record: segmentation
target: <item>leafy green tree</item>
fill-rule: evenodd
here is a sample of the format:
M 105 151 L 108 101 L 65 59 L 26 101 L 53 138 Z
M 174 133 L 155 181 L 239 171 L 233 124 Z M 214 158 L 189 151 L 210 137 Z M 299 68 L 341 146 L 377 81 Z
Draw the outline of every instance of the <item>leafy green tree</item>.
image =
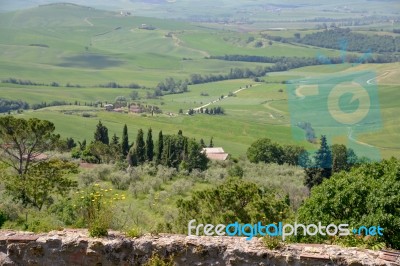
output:
M 146 149 L 144 140 L 143 131 L 142 129 L 139 129 L 138 132 L 135 145 L 135 150 L 137 158 L 138 163 L 141 164 L 145 162 L 146 160 Z
M 177 221 L 178 228 L 187 228 L 187 222 L 195 218 L 198 223 L 225 224 L 234 222 L 245 223 L 255 223 L 260 221 L 264 224 L 267 224 L 282 221 L 291 215 L 290 209 L 286 202 L 284 197 L 280 198 L 276 192 L 266 187 L 261 187 L 257 184 L 245 181 L 235 178 L 230 178 L 222 184 L 218 186 L 194 192 L 189 200 L 180 199 L 177 203 L 179 213 Z
M 161 130 L 159 133 L 158 139 L 157 154 L 157 164 L 160 164 L 162 160 L 163 148 L 164 141 L 163 138 L 163 134 Z
M 130 145 L 129 146 L 129 141 L 127 125 L 125 123 L 123 130 L 122 140 L 121 144 L 122 152 L 123 156 L 127 156 L 129 151 Z
M 32 118 L 27 120 L 10 116 L 0 117 L 0 160 L 17 171 L 17 172 L 21 177 L 29 171 L 30 166 L 37 162 L 36 158 L 42 154 L 43 152 L 52 148 L 59 138 L 59 136 L 54 134 L 53 133 L 55 129 L 54 124 L 45 120 L 40 120 L 36 118 Z
M 94 139 L 95 141 L 99 141 L 103 143 L 108 145 L 109 143 L 108 130 L 109 129 L 100 122 L 102 121 L 99 121 L 98 126 L 97 124 L 96 130 L 94 134 Z
M 146 150 L 146 160 L 149 161 L 153 161 L 154 153 L 154 145 L 152 137 L 152 128 L 148 129 L 147 137 L 145 146 Z
M 400 235 L 398 231 L 400 224 L 400 161 L 394 158 L 377 163 L 369 163 L 354 167 L 348 172 L 343 171 L 335 174 L 329 179 L 324 181 L 321 185 L 315 186 L 311 191 L 310 198 L 306 200 L 299 210 L 298 215 L 299 222 L 306 224 L 320 222 L 325 225 L 332 224 L 348 224 L 352 227 L 357 228 L 361 226 L 379 226 L 384 228 L 383 235 L 378 237 L 393 248 L 400 249 Z
M 238 177 L 242 178 L 244 174 L 243 168 L 236 164 L 235 164 L 230 168 L 229 168 L 228 172 L 229 176 L 234 177 Z
M 282 152 L 281 161 L 282 163 L 286 163 L 290 165 L 299 165 L 304 166 L 309 164 L 309 160 L 308 156 L 309 156 L 308 152 L 306 151 L 304 147 L 293 145 L 285 145 L 283 146 L 282 147 Z
M 335 144 L 331 146 L 332 154 L 332 172 L 334 173 L 342 171 L 349 171 L 351 167 L 358 163 L 358 158 L 357 156 L 352 149 L 346 147 L 345 145 L 341 144 Z
M 264 139 L 259 139 L 252 143 L 250 147 L 248 148 L 247 153 L 247 158 L 248 158 L 250 162 L 255 163 L 261 162 L 270 163 L 280 163 L 281 161 L 282 153 L 283 155 L 282 149 L 277 143 L 273 143 L 270 139 L 266 138 L 262 138 Z
M 194 169 L 205 170 L 207 169 L 207 165 L 209 160 L 204 152 L 202 152 L 202 148 L 199 143 L 198 143 L 194 140 L 190 140 L 188 141 L 187 142 L 187 156 L 185 156 L 185 168 L 190 171 Z
M 97 159 L 91 162 L 92 163 L 109 163 L 115 160 L 116 156 L 112 151 L 111 147 L 99 141 L 96 141 L 87 146 L 87 147 L 84 153 L 83 154 L 87 157 L 85 158 L 92 156 L 96 158 Z
M 35 208 L 39 211 L 46 205 L 50 205 L 54 200 L 54 195 L 66 196 L 72 187 L 73 188 L 77 186 L 77 182 L 70 179 L 67 175 L 71 173 L 77 173 L 78 166 L 74 163 L 63 161 L 56 159 L 41 161 L 31 167 L 22 179 L 17 175 L 10 175 L 5 177 L 5 186 L 8 193 L 17 201 L 21 201 L 24 206 L 31 206 Z

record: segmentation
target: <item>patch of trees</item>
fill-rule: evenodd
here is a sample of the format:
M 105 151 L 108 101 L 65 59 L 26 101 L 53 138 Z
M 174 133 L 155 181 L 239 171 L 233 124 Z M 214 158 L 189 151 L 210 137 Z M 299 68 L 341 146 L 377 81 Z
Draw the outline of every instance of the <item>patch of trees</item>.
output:
M 189 115 L 200 114 L 217 115 L 224 115 L 225 113 L 224 109 L 222 107 L 218 106 L 210 108 L 207 107 L 205 108 L 201 107 L 200 109 L 193 110 L 195 109 L 189 109 L 188 112 Z
M 303 167 L 306 175 L 304 183 L 309 188 L 321 184 L 324 179 L 330 178 L 333 173 L 337 173 L 343 171 L 349 171 L 352 167 L 361 163 L 362 159 L 358 158 L 353 150 L 341 144 L 336 144 L 329 146 L 327 142 L 326 136 L 321 136 L 320 143 L 320 147 L 312 157 L 303 147 L 294 145 L 281 145 L 272 141 L 267 138 L 260 139 L 251 144 L 247 151 L 247 157 L 251 163 L 260 163 L 258 162 L 270 163 L 296 165 Z
M 1 178 L 7 192 L 17 202 L 21 202 L 24 207 L 30 206 L 35 208 L 40 211 L 44 206 L 52 204 L 54 200 L 53 196 L 57 194 L 64 196 L 68 193 L 71 188 L 76 187 L 77 183 L 68 178 L 67 174 L 77 172 L 77 165 L 73 163 L 64 161 L 57 159 L 41 159 L 40 157 L 44 152 L 54 148 L 59 139 L 59 135 L 54 135 L 55 125 L 49 121 L 32 118 L 27 120 L 13 117 L 13 116 L 0 117 L 0 161 L 9 166 L 12 171 L 5 173 Z
M 299 122 L 297 125 L 297 126 L 305 131 L 305 136 L 307 141 L 311 143 L 315 143 L 316 139 L 317 139 L 315 133 L 314 129 L 312 128 L 311 123 L 307 122 Z
M 293 41 L 309 45 L 333 49 L 343 49 L 349 51 L 361 52 L 386 53 L 392 53 L 398 51 L 400 51 L 400 47 L 396 46 L 396 43 L 400 43 L 400 37 L 395 38 L 391 36 L 387 35 L 369 35 L 358 33 L 354 33 L 349 29 L 334 28 L 334 29 L 325 30 L 323 31 L 305 35 L 304 37 L 294 39 Z M 344 48 L 340 40 L 346 40 L 346 44 Z
M 285 164 L 294 165 L 303 165 L 307 164 L 309 154 L 304 148 L 299 146 L 293 145 L 281 145 L 267 138 L 263 138 L 258 140 L 251 144 L 247 151 L 247 157 L 251 163 L 257 163 L 261 162 L 268 163 Z
M 400 249 L 400 235 L 398 232 L 400 221 L 400 184 L 399 180 L 400 172 L 400 161 L 394 158 L 380 162 L 363 164 L 355 167 L 348 172 L 343 171 L 335 174 L 328 180 L 317 186 L 311 191 L 311 195 L 300 208 L 298 212 L 298 222 L 307 224 L 319 221 L 323 224 L 348 224 L 355 228 L 375 226 L 379 226 L 384 229 L 382 236 L 369 236 L 373 244 L 382 243 L 394 249 Z M 321 235 L 317 237 L 323 242 L 327 238 Z M 347 239 L 352 241 L 353 245 L 357 243 L 355 239 Z M 358 243 L 365 238 L 359 237 L 358 236 Z M 306 241 L 310 240 L 303 237 L 299 237 Z M 365 237 L 366 232 L 362 232 Z
M 33 110 L 35 110 L 48 107 L 55 106 L 59 106 L 72 105 L 72 103 L 69 103 L 65 101 L 54 101 L 50 102 L 44 102 L 30 105 Z
M 346 58 L 340 57 L 323 57 L 325 58 L 317 57 L 312 58 L 304 57 L 285 57 L 265 56 L 243 55 L 235 55 L 213 56 L 208 57 L 205 59 L 213 59 L 229 61 L 257 62 L 262 63 L 273 63 L 277 64 L 266 69 L 266 72 L 283 71 L 301 67 L 308 66 L 330 64 L 355 63 L 385 63 L 400 62 L 400 56 L 396 55 L 388 54 L 384 54 L 382 55 L 372 55 L 365 57 L 360 58 L 360 57 L 353 55 L 346 55 Z
M 128 85 L 123 85 L 119 84 L 116 82 L 109 82 L 107 83 L 98 85 L 99 87 L 106 88 L 127 88 L 136 89 L 145 88 L 136 83 L 132 83 Z
M 38 47 L 49 48 L 49 46 L 45 44 L 29 44 L 29 46 L 34 46 Z
M 344 144 L 335 144 L 331 146 L 328 145 L 326 136 L 322 135 L 320 141 L 320 147 L 315 153 L 312 158 L 312 160 L 308 160 L 307 164 L 304 165 L 306 176 L 305 182 L 304 182 L 307 187 L 312 188 L 313 186 L 321 184 L 323 180 L 328 179 L 335 173 L 343 171 L 348 171 L 354 166 L 363 161 L 359 158 L 351 148 L 347 148 Z
M 124 162 L 132 166 L 137 166 L 149 163 L 156 165 L 161 165 L 189 171 L 196 169 L 203 170 L 207 169 L 208 159 L 202 151 L 201 145 L 193 139 L 184 136 L 180 130 L 177 135 L 163 135 L 162 131 L 159 132 L 158 141 L 154 142 L 151 128 L 147 130 L 146 140 L 143 130 L 139 128 L 135 142 L 130 143 L 128 136 L 128 129 L 125 124 L 121 141 L 119 137 L 114 134 L 110 140 L 109 136 L 108 129 L 100 120 L 94 133 L 94 139 L 88 145 L 85 140 L 76 147 L 72 149 L 72 158 L 80 158 L 85 161 L 91 163 L 99 163 Z
M 15 84 L 26 86 L 47 86 L 58 87 L 61 85 L 57 82 L 52 82 L 48 84 L 44 83 L 40 83 L 29 80 L 25 80 L 14 78 L 7 78 L 9 79 L 4 79 L 0 82 L 4 83 Z M 66 87 L 75 87 L 79 88 L 83 86 L 79 85 L 73 85 L 67 82 Z
M 287 197 L 281 195 L 269 187 L 265 186 L 260 186 L 254 183 L 242 180 L 241 178 L 229 178 L 216 187 L 193 192 L 191 199 L 179 199 L 177 202 L 179 213 L 177 221 L 177 226 L 182 233 L 187 229 L 188 221 L 195 219 L 197 224 L 227 224 L 235 221 L 241 224 L 254 223 L 260 222 L 263 224 L 277 223 L 290 217 L 291 213 Z
M 18 110 L 24 110 L 29 109 L 29 104 L 26 102 L 19 100 L 11 100 L 3 98 L 0 98 L 0 113 L 3 113 Z
M 163 94 L 170 94 L 183 93 L 188 91 L 188 82 L 179 80 L 180 81 L 176 81 L 171 77 L 169 77 L 162 81 L 156 86 L 156 90 L 158 90 Z
M 201 145 L 193 139 L 183 136 L 182 131 L 179 131 L 177 135 L 163 135 L 162 131 L 159 132 L 158 141 L 154 147 L 151 128 L 148 132 L 146 142 L 144 140 L 143 132 L 141 128 L 138 132 L 136 141 L 134 146 L 131 147 L 128 156 L 128 161 L 130 165 L 135 166 L 143 164 L 146 162 L 153 162 L 158 165 L 159 164 L 169 167 L 191 171 L 195 169 L 203 170 L 207 169 L 208 159 L 202 151 Z

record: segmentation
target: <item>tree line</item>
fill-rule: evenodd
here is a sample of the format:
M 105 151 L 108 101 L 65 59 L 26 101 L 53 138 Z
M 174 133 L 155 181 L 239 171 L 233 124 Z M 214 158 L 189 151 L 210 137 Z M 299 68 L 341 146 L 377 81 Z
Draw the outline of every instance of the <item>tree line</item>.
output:
M 20 100 L 11 100 L 3 98 L 0 98 L 0 113 L 2 113 L 19 110 L 26 110 L 30 107 L 28 103 L 24 101 Z
M 351 148 L 347 148 L 344 144 L 336 144 L 329 146 L 327 140 L 326 136 L 322 135 L 320 141 L 320 147 L 312 156 L 306 151 L 304 147 L 293 145 L 281 145 L 272 141 L 267 138 L 260 139 L 251 144 L 247 151 L 247 157 L 251 163 L 259 163 L 259 162 L 280 164 L 297 165 L 303 167 L 306 175 L 305 181 L 304 182 L 307 187 L 312 188 L 313 186 L 321 184 L 323 180 L 331 177 L 333 173 L 337 173 L 343 171 L 348 171 L 354 166 L 360 164 L 366 160 L 365 158 L 359 158 Z
M 180 129 L 177 135 L 165 135 L 160 131 L 156 143 L 153 139 L 151 127 L 147 132 L 146 140 L 142 129 L 138 130 L 135 142 L 129 142 L 128 129 L 125 123 L 121 140 L 115 133 L 110 140 L 107 127 L 99 120 L 94 133 L 94 138 L 88 145 L 85 140 L 72 150 L 72 156 L 75 158 L 80 158 L 85 161 L 91 163 L 125 163 L 131 166 L 136 166 L 149 163 L 191 171 L 194 169 L 207 170 L 208 159 L 202 150 L 202 144 L 183 135 Z
M 333 49 L 350 51 L 366 53 L 366 52 L 377 53 L 391 53 L 400 51 L 400 37 L 394 37 L 387 35 L 370 35 L 352 32 L 349 28 L 345 29 L 339 28 L 334 28 L 330 29 L 327 29 L 323 31 L 308 34 L 300 38 L 282 38 L 289 42 L 295 42 L 314 46 Z M 345 43 L 344 43 L 340 40 L 345 40 Z
M 282 69 L 282 65 L 287 65 L 287 70 L 290 69 L 308 66 L 330 64 L 355 63 L 385 63 L 400 62 L 400 56 L 396 55 L 388 54 L 383 55 L 370 55 L 359 58 L 361 57 L 354 55 L 346 55 L 346 57 L 312 57 L 314 58 L 305 57 L 266 56 L 242 55 L 234 55 L 214 56 L 210 56 L 206 59 L 213 59 L 229 61 L 257 62 L 260 63 L 273 63 L 280 64 L 279 69 Z

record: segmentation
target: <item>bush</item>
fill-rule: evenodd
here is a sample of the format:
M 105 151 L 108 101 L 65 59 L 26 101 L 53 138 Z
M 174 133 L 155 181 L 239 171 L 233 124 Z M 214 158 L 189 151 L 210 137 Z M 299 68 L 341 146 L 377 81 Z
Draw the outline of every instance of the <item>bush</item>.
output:
M 131 178 L 129 174 L 123 171 L 119 171 L 117 172 L 113 172 L 110 176 L 109 178 L 112 184 L 115 189 L 123 190 L 127 190 L 129 187 L 131 182 Z
M 279 239 L 278 237 L 274 237 L 267 235 L 262 238 L 262 241 L 265 246 L 266 247 L 271 250 L 274 250 L 282 248 L 284 245 Z
M 355 167 L 349 172 L 341 172 L 333 175 L 330 179 L 326 179 L 322 184 L 317 186 L 312 189 L 310 198 L 306 200 L 304 204 L 299 210 L 299 221 L 305 224 L 319 222 L 326 225 L 331 223 L 340 224 L 346 223 L 355 228 L 362 226 L 379 226 L 384 229 L 384 234 L 377 239 L 378 242 L 384 242 L 393 249 L 400 249 L 400 235 L 398 231 L 400 224 L 400 161 L 394 158 L 377 163 L 370 163 Z
M 4 210 L 0 210 L 0 229 L 4 223 L 8 220 L 8 216 L 5 212 Z
M 193 184 L 194 183 L 190 180 L 185 179 L 181 178 L 177 180 L 172 184 L 172 191 L 174 194 L 181 195 L 187 192 L 192 188 Z
M 132 228 L 126 232 L 126 235 L 129 237 L 134 238 L 142 236 L 142 232 L 140 228 L 136 227 L 134 227 Z
M 125 200 L 125 195 L 119 195 L 118 193 L 114 193 L 112 188 L 104 189 L 97 184 L 94 185 L 94 186 L 84 190 L 76 192 L 75 204 L 74 206 L 76 209 L 78 219 L 80 223 L 84 224 L 84 226 L 88 227 L 90 236 L 95 237 L 103 236 L 107 235 L 107 231 L 112 223 L 114 216 L 114 204 L 119 201 Z
M 196 219 L 198 223 L 225 224 L 234 222 L 245 223 L 255 223 L 260 221 L 265 224 L 282 221 L 290 216 L 291 212 L 285 198 L 280 198 L 276 192 L 266 187 L 261 187 L 254 183 L 249 182 L 236 178 L 230 178 L 220 185 L 211 188 L 193 192 L 191 199 L 185 200 L 179 198 L 177 205 L 179 212 L 177 223 L 178 228 L 187 228 L 187 222 L 192 219 Z

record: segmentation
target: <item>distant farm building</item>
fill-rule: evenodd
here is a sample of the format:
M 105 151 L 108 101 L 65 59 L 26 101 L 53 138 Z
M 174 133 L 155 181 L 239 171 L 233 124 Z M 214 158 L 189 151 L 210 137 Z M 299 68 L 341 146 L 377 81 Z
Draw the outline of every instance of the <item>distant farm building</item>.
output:
M 203 152 L 205 152 L 206 156 L 211 160 L 215 160 L 224 161 L 228 159 L 229 155 L 230 154 L 226 153 L 222 147 L 216 147 L 214 148 L 203 148 Z
M 134 113 L 141 113 L 143 112 L 141 107 L 137 105 L 131 105 L 129 109 L 129 112 Z
M 112 111 L 114 108 L 113 104 L 105 104 L 104 106 L 107 111 Z

